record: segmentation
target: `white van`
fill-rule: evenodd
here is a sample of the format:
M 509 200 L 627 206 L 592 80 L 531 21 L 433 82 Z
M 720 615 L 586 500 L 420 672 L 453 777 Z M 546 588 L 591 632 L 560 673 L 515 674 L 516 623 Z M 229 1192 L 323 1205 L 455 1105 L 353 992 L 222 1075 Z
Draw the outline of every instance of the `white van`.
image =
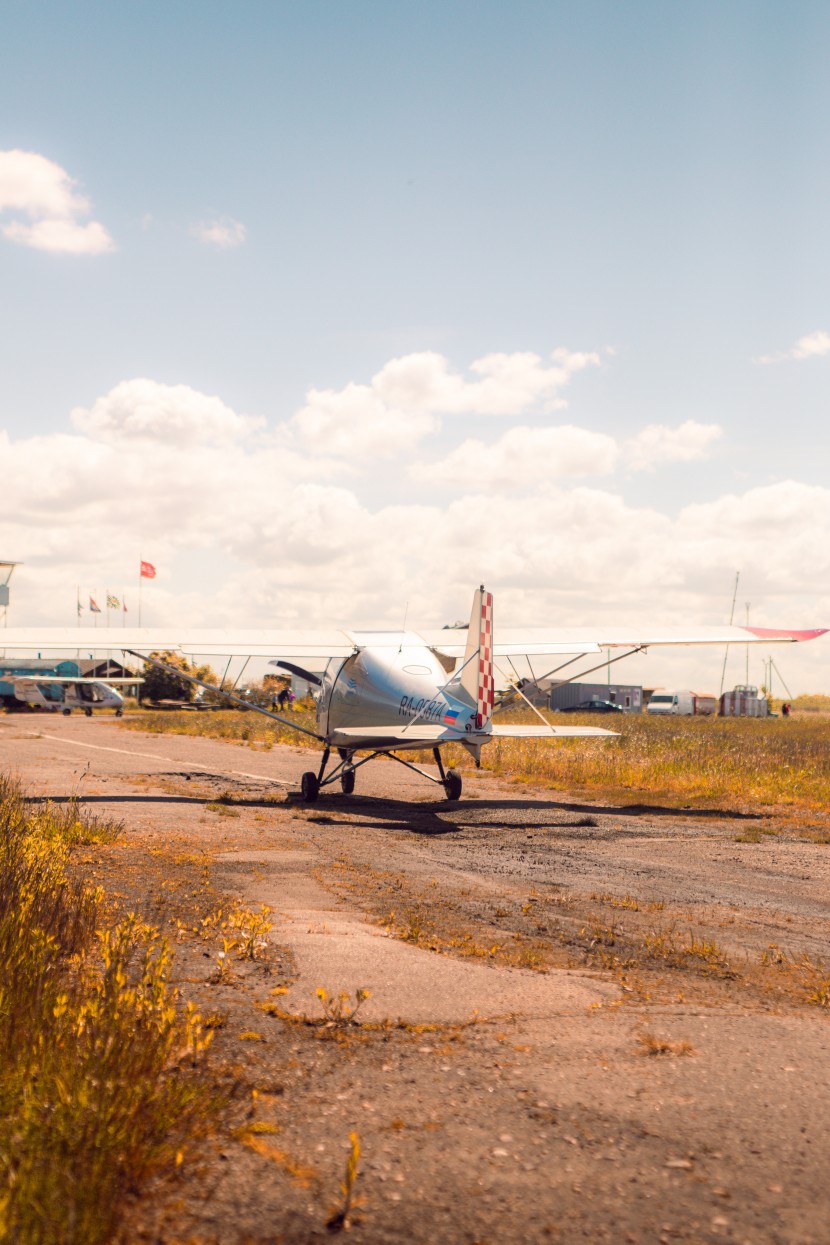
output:
M 688 690 L 681 690 L 672 692 L 658 691 L 653 694 L 648 703 L 646 713 L 653 715 L 693 715 L 695 711 L 695 701 L 694 694 Z

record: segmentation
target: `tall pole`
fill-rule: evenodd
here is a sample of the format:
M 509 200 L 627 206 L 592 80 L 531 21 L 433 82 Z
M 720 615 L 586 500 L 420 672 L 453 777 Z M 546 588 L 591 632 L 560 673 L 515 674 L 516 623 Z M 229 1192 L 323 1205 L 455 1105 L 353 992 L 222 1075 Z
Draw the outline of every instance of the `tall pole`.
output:
M 732 627 L 733 621 L 740 574 L 740 571 L 736 572 L 730 615 L 729 624 Z M 729 645 L 725 645 L 724 658 L 720 688 L 720 694 L 722 694 L 724 685 Z
M 746 650 L 745 681 L 745 684 L 748 685 L 749 679 L 749 644 L 747 641 Z M 746 603 L 746 626 L 748 629 L 749 625 L 750 603 Z
M 142 609 L 142 585 L 141 564 L 141 557 L 139 563 L 138 599 L 138 626 L 141 627 Z

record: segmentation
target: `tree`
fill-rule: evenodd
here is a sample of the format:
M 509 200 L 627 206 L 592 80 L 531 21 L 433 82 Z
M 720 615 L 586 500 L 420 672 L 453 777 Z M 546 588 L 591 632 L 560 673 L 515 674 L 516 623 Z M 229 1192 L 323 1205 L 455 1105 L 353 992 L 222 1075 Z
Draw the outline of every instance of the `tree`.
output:
M 142 696 L 155 703 L 164 700 L 192 701 L 197 690 L 194 686 L 167 670 L 148 664 L 145 667 Z M 149 655 L 192 677 L 211 684 L 216 684 L 216 677 L 210 666 L 194 666 L 181 655 L 169 652 Z

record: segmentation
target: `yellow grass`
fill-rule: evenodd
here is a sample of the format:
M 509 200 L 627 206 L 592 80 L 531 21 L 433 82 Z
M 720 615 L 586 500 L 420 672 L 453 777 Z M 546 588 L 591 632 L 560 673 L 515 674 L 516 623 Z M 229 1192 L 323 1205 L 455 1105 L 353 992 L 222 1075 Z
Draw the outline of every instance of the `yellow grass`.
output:
M 643 715 L 614 715 L 611 721 L 592 715 L 548 715 L 558 725 L 580 724 L 599 725 L 621 732 L 618 739 L 577 738 L 554 741 L 503 739 L 484 746 L 481 765 L 506 778 L 573 792 L 702 805 L 783 805 L 819 809 L 830 806 L 830 719 L 812 714 L 785 719 L 653 718 Z M 278 741 L 318 748 L 313 741 L 255 714 L 231 711 L 213 714 L 149 713 L 125 725 L 138 729 L 210 737 L 267 747 Z M 447 764 L 468 768 L 473 763 L 459 746 L 446 751 Z M 313 715 L 308 711 L 296 714 L 299 724 L 313 726 Z M 535 721 L 529 713 L 510 715 L 510 721 Z
M 13 784 L 0 776 L 0 1191 L 0 1239 L 23 1245 L 92 1245 L 112 1238 L 126 1193 L 150 1168 L 174 1167 L 181 1159 L 179 1147 L 202 1091 L 189 1066 L 206 1044 L 197 1016 L 190 1010 L 183 1017 L 169 984 L 170 952 L 155 931 L 132 916 L 110 929 L 100 929 L 102 893 L 72 878 L 70 844 L 112 839 L 114 827 L 89 819 L 79 808 L 27 807 Z

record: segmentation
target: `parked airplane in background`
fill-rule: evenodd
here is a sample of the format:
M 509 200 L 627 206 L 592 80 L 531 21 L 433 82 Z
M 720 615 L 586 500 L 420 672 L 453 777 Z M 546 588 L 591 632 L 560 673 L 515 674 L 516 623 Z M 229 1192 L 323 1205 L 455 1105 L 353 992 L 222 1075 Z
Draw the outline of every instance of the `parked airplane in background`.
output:
M 133 685 L 144 681 L 139 678 L 115 678 L 106 682 L 90 678 L 48 675 L 15 675 L 5 674 L 2 681 L 12 684 L 15 700 L 38 708 L 61 712 L 67 716 L 75 709 L 82 710 L 88 716 L 92 716 L 94 710 L 113 709 L 119 718 L 123 714 L 123 696 L 110 684 L 118 682 Z M 45 695 L 43 689 L 53 689 L 53 696 Z
M 741 627 L 703 628 L 693 632 L 617 633 L 531 628 L 493 630 L 493 596 L 482 587 L 475 592 L 469 628 L 414 632 L 328 631 L 264 631 L 241 632 L 121 629 L 104 637 L 93 629 L 9 629 L 3 633 L 3 647 L 53 651 L 95 651 L 118 646 L 122 651 L 212 691 L 218 690 L 175 669 L 153 654 L 174 651 L 193 659 L 219 655 L 270 658 L 277 667 L 299 675 L 317 687 L 316 731 L 222 690 L 225 699 L 310 735 L 323 745 L 320 767 L 302 775 L 302 796 L 308 803 L 316 800 L 321 789 L 337 782 L 346 794 L 354 790 L 356 769 L 379 756 L 387 756 L 442 786 L 448 799 L 459 799 L 463 782 L 458 771 L 444 769 L 441 747 L 458 742 L 479 764 L 482 746 L 499 737 L 556 738 L 571 736 L 608 736 L 614 733 L 591 726 L 552 725 L 526 700 L 539 719 L 539 725 L 493 724 L 495 680 L 519 682 L 514 659 L 553 659 L 554 666 L 533 679 L 548 679 L 582 659 L 599 658 L 598 664 L 558 680 L 567 683 L 608 665 L 603 649 L 624 648 L 612 661 L 661 645 L 797 642 L 815 638 L 825 631 L 787 631 Z M 397 753 L 432 748 L 439 775 L 437 779 Z M 333 750 L 339 758 L 328 771 Z M 316 671 L 295 663 L 308 661 Z M 526 699 L 515 685 L 513 694 Z

